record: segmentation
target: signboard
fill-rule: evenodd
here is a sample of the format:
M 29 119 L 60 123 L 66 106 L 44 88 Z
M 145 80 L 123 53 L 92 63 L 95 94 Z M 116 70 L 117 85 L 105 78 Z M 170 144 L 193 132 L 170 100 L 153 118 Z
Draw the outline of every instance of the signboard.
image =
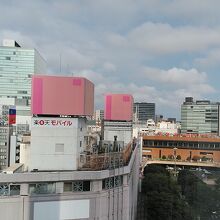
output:
M 57 118 L 50 118 L 52 119 L 48 118 L 44 119 L 45 118 L 33 118 L 32 121 L 32 127 L 64 127 L 68 128 L 69 127 L 73 127 L 74 125 L 74 124 L 73 120 L 69 119 L 59 118 L 55 119 Z

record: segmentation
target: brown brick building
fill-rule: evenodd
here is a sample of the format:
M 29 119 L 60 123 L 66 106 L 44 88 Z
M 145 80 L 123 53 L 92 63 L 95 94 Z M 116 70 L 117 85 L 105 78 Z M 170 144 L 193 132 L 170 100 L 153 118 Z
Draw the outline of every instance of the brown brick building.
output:
M 220 137 L 210 137 L 203 135 L 199 136 L 195 135 L 179 135 L 177 136 L 143 136 L 143 148 L 142 152 L 143 156 L 153 160 L 160 159 L 168 159 L 172 160 L 176 157 L 176 160 L 187 161 L 208 161 L 213 162 L 220 163 Z

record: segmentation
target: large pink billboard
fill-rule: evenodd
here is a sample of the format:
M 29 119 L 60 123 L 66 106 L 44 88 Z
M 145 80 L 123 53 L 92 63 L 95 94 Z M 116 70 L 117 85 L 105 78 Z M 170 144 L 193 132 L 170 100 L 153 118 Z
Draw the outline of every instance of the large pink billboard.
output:
M 58 115 L 75 115 L 77 116 L 92 115 L 94 111 L 94 84 L 90 81 L 85 78 L 81 77 L 69 77 L 53 76 L 37 75 L 32 76 L 32 95 L 31 106 L 32 114 Z
M 105 96 L 105 110 L 104 119 L 106 120 L 125 121 L 132 121 L 133 115 L 133 99 L 132 95 L 126 94 L 109 94 Z

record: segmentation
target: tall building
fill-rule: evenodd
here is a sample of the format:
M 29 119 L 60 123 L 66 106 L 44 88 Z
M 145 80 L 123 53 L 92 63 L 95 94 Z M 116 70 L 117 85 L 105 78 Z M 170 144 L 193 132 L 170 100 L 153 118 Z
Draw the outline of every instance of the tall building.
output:
M 100 109 L 96 110 L 94 113 L 94 117 L 93 115 L 94 121 L 95 119 L 97 124 L 101 124 L 101 122 L 104 118 L 104 110 Z
M 0 105 L 7 107 L 12 106 L 16 106 L 16 126 L 1 125 L 1 130 L 7 132 L 7 134 L 2 132 L 0 134 L 0 139 L 5 141 L 1 141 L 0 146 L 0 152 L 3 152 L 0 156 L 0 165 L 1 163 L 0 169 L 6 167 L 10 165 L 9 161 L 17 161 L 16 157 L 12 156 L 13 160 L 10 159 L 10 153 L 14 152 L 15 146 L 19 145 L 19 138 L 14 135 L 21 135 L 29 130 L 31 119 L 30 105 L 31 101 L 31 79 L 33 74 L 45 72 L 46 67 L 46 63 L 39 53 L 36 49 L 29 49 L 21 47 L 16 41 L 12 40 L 3 40 L 3 44 L 0 47 Z M 12 142 L 10 138 L 13 134 Z M 13 147 L 10 145 L 13 143 Z M 5 154 L 3 157 L 3 153 Z
M 13 129 L 12 125 L 13 123 L 14 125 L 15 121 L 12 123 L 10 119 L 10 115 L 9 114 L 12 109 L 14 109 L 14 106 L 4 105 L 0 105 L 0 170 L 4 169 L 9 166 L 10 162 L 10 137 L 11 137 L 13 133 Z
M 149 119 L 151 119 L 155 120 L 155 103 L 140 102 L 136 102 L 135 104 L 134 102 L 133 114 L 134 112 L 134 121 L 139 122 L 145 122 Z
M 12 98 L 23 99 L 27 100 L 28 104 L 30 104 L 31 92 L 31 78 L 34 73 L 40 73 L 45 72 L 46 67 L 46 63 L 39 53 L 36 49 L 29 49 L 21 47 L 16 41 L 12 40 L 3 40 L 3 46 L 0 46 L 0 97 L 7 98 Z
M 219 103 L 215 102 L 212 102 L 208 100 L 201 100 L 193 101 L 193 97 L 186 97 L 185 100 L 181 106 L 181 133 L 197 133 L 201 134 L 203 133 L 216 134 L 216 136 L 219 132 Z

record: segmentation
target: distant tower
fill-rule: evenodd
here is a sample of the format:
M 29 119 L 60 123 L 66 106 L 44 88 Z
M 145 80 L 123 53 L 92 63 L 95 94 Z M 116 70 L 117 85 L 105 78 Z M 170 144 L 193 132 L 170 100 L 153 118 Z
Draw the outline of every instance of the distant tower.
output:
M 134 102 L 134 107 L 133 111 L 135 115 L 136 120 L 140 122 L 145 122 L 149 119 L 151 119 L 155 120 L 155 103 L 140 102 L 136 102 L 135 104 Z
M 25 100 L 29 103 L 27 104 L 30 105 L 31 93 L 31 78 L 33 74 L 45 72 L 46 68 L 46 63 L 45 61 L 36 49 L 29 49 L 21 47 L 16 41 L 12 40 L 3 40 L 3 46 L 0 46 L 0 74 L 1 78 L 0 83 L 0 98 L 15 98 Z M 1 104 L 6 104 L 5 102 Z
M 0 158 L 0 162 L 1 168 L 5 168 L 11 164 L 19 161 L 19 140 L 21 139 L 15 137 L 21 135 L 29 130 L 31 118 L 30 108 L 31 98 L 31 79 L 33 74 L 37 73 L 45 72 L 46 68 L 46 63 L 37 50 L 33 49 L 29 49 L 21 47 L 15 40 L 9 40 L 5 39 L 0 47 L 0 104 L 1 108 L 0 127 L 0 151 L 1 153 Z M 4 116 L 6 113 L 12 106 L 17 109 L 15 117 L 16 121 L 16 125 L 4 125 L 5 121 Z M 8 110 L 5 112 L 6 108 Z
M 215 102 L 212 102 L 208 100 L 201 100 L 193 101 L 193 97 L 186 97 L 185 100 L 181 106 L 181 133 L 197 133 L 202 134 L 206 133 L 219 135 L 219 103 Z

